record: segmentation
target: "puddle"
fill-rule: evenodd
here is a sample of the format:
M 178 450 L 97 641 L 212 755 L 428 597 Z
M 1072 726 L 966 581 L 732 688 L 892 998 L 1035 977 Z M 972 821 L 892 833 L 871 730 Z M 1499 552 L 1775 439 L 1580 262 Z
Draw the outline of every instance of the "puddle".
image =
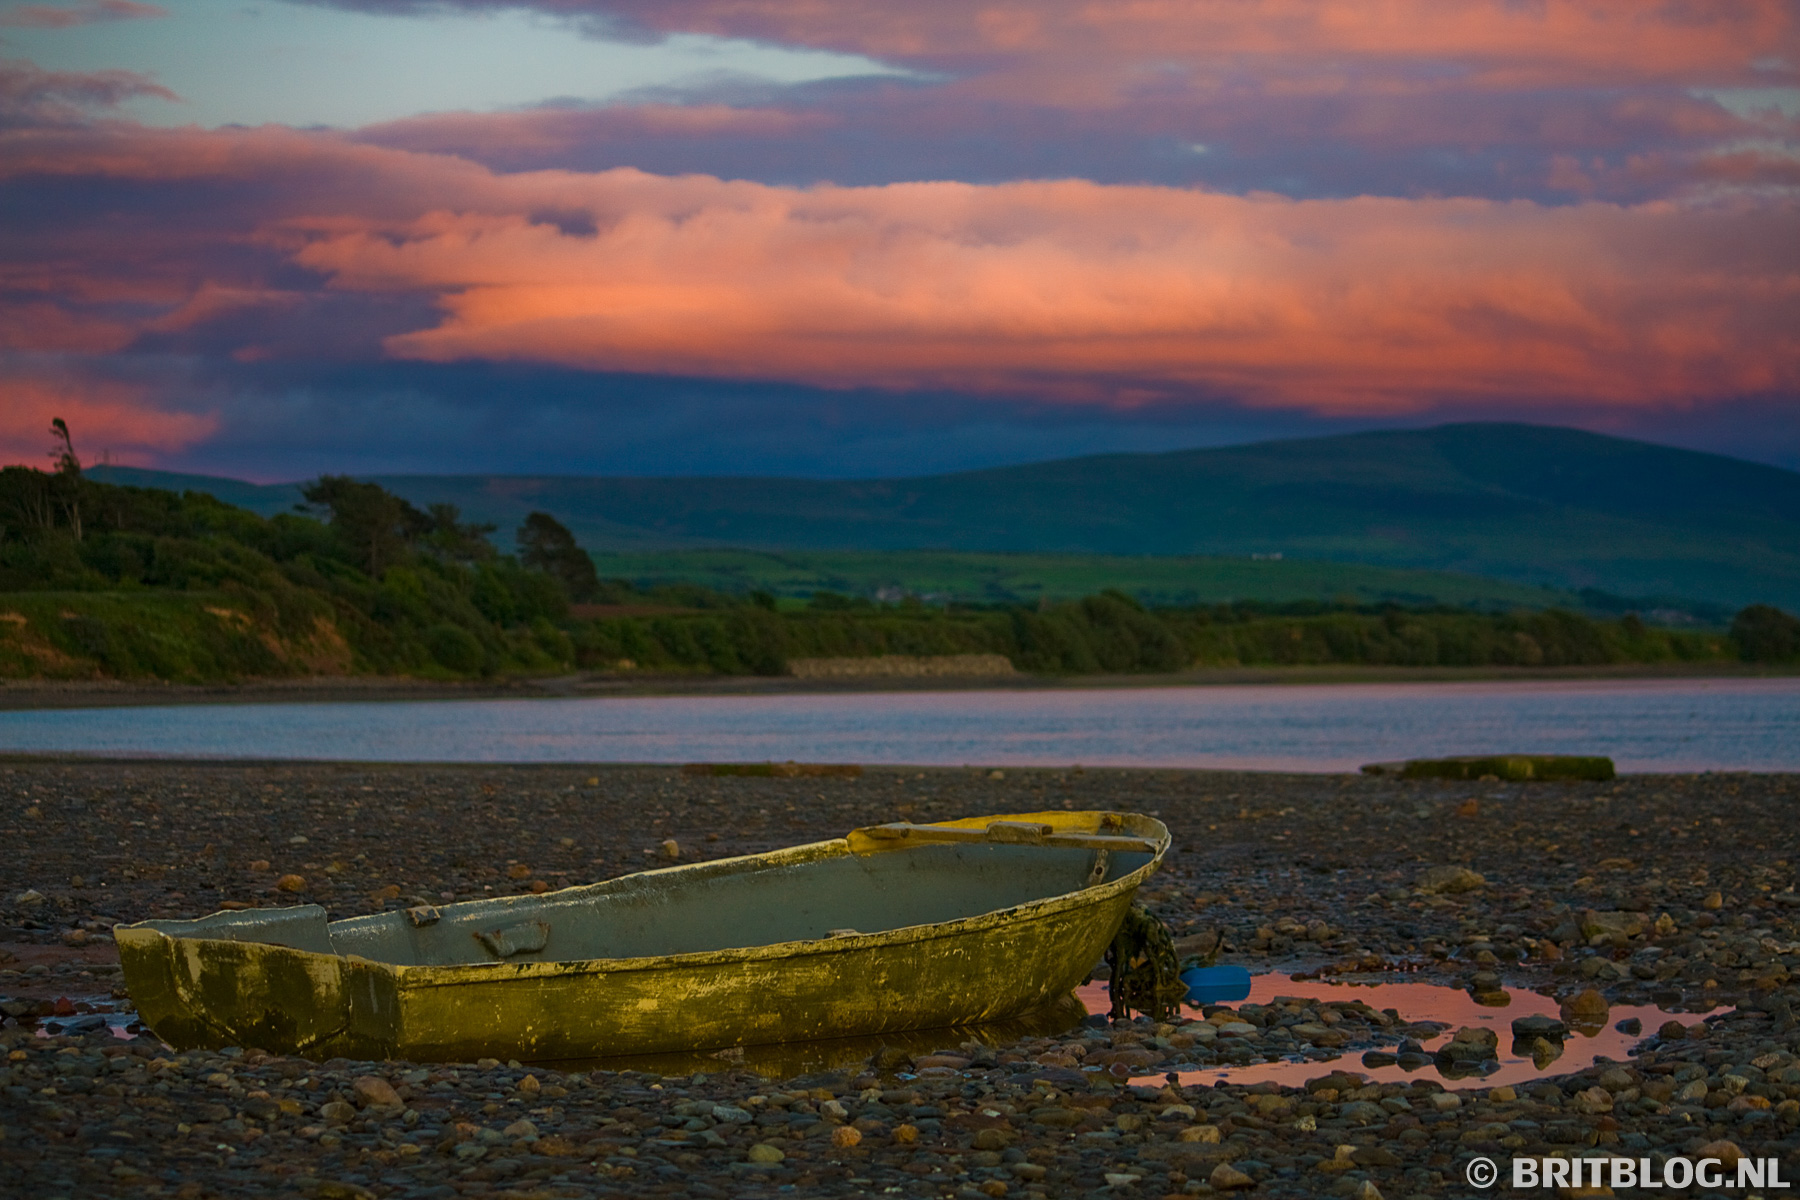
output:
M 1619 1062 L 1669 1019 L 1691 1025 L 1724 1006 L 1693 1012 L 1672 1011 L 1653 1006 L 1613 1006 L 1599 1028 L 1587 1033 L 1572 1025 L 1562 1044 L 1563 1054 L 1540 1069 L 1526 1053 L 1513 1053 L 1512 1020 L 1526 1016 L 1561 1017 L 1556 1000 L 1519 988 L 1506 990 L 1506 1005 L 1478 1004 L 1470 994 L 1452 986 L 1419 983 L 1326 982 L 1276 973 L 1252 976 L 1249 996 L 1242 1003 L 1270 1005 L 1282 997 L 1318 1001 L 1359 1001 L 1379 1011 L 1395 1009 L 1404 1022 L 1438 1022 L 1446 1027 L 1435 1036 L 1416 1038 L 1428 1053 L 1445 1044 L 1459 1027 L 1470 1026 L 1493 1029 L 1499 1040 L 1498 1065 L 1485 1074 L 1445 1075 L 1432 1063 L 1410 1069 L 1396 1065 L 1370 1067 L 1362 1064 L 1363 1046 L 1305 1058 L 1295 1056 L 1244 1065 L 1212 1065 L 1175 1071 L 1182 1085 L 1277 1083 L 1295 1087 L 1332 1070 L 1354 1071 L 1374 1082 L 1405 1082 L 1421 1078 L 1435 1079 L 1448 1089 L 1471 1089 L 1523 1083 L 1578 1071 L 1603 1058 Z M 1111 1002 L 1104 983 L 1091 983 L 1076 992 L 1089 1012 L 1108 1013 Z M 1623 1033 L 1617 1026 L 1635 1019 L 1642 1025 L 1638 1033 Z M 1137 1078 L 1162 1081 L 1169 1073 L 1153 1072 Z M 1392 1053 L 1392 1044 L 1373 1048 Z
M 1603 1058 L 1620 1061 L 1668 1019 L 1691 1025 L 1711 1012 L 1676 1012 L 1652 1006 L 1615 1006 L 1602 1024 L 1586 1033 L 1573 1026 L 1562 1042 L 1562 1054 L 1540 1070 L 1526 1053 L 1513 1053 L 1512 1020 L 1527 1015 L 1561 1017 L 1555 999 L 1524 990 L 1508 990 L 1506 1004 L 1478 1004 L 1470 994 L 1452 986 L 1412 982 L 1394 983 L 1326 982 L 1271 972 L 1251 977 L 1248 997 L 1238 1003 L 1269 1005 L 1281 998 L 1327 1001 L 1360 1001 L 1377 1010 L 1395 1009 L 1405 1023 L 1441 1023 L 1442 1031 L 1415 1037 L 1429 1054 L 1465 1025 L 1492 1029 L 1500 1041 L 1498 1062 L 1487 1074 L 1445 1075 L 1432 1063 L 1420 1067 L 1364 1066 L 1361 1055 L 1370 1048 L 1392 1053 L 1396 1046 L 1353 1047 L 1242 1065 L 1211 1065 L 1175 1070 L 1181 1085 L 1277 1083 L 1294 1087 L 1333 1070 L 1355 1071 L 1374 1082 L 1407 1082 L 1424 1076 L 1454 1090 L 1523 1083 L 1578 1071 Z M 939 1028 L 868 1037 L 745 1048 L 722 1053 L 615 1057 L 543 1064 L 565 1070 L 636 1070 L 674 1076 L 742 1068 L 770 1078 L 788 1079 L 815 1073 L 863 1069 L 872 1055 L 884 1048 L 914 1057 L 974 1040 L 1001 1051 L 1022 1039 L 1069 1034 L 1089 1016 L 1109 1013 L 1110 999 L 1105 982 L 1087 983 L 1063 1001 L 1013 1021 L 956 1028 Z M 1639 1033 L 1626 1033 L 1615 1027 L 1634 1018 L 1642 1024 Z M 1155 1071 L 1136 1077 L 1146 1082 L 1164 1082 L 1167 1072 Z
M 21 1025 L 35 1025 L 34 1036 L 41 1038 L 60 1035 L 81 1035 L 105 1028 L 116 1038 L 127 1041 L 150 1033 L 139 1020 L 138 1015 L 129 1005 L 118 1004 L 108 996 L 76 997 L 72 1002 L 74 1012 L 22 1018 L 17 1019 Z

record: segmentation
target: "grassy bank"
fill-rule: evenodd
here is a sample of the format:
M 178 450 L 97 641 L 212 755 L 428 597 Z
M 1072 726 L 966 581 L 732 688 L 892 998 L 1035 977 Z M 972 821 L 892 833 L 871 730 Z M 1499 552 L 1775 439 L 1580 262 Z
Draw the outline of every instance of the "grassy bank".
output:
M 826 605 L 785 612 L 717 596 L 718 608 L 648 608 L 637 615 L 583 619 L 536 614 L 529 621 L 488 620 L 469 594 L 481 580 L 397 567 L 373 587 L 335 591 L 286 586 L 159 590 L 20 592 L 0 594 L 0 678 L 157 679 L 185 682 L 328 675 L 381 674 L 450 679 L 571 670 L 780 675 L 790 659 L 906 655 L 1001 654 L 1022 671 L 1056 676 L 1259 666 L 1545 667 L 1738 662 L 1743 649 L 1729 633 L 1655 629 L 1632 619 L 1608 621 L 1555 610 L 1495 614 L 1450 610 L 1267 609 L 1251 606 L 1151 610 L 1117 593 L 1049 607 L 968 610 Z
M 1458 606 L 1343 601 L 1159 605 L 1115 588 L 1073 600 L 954 606 L 894 603 L 817 590 L 804 602 L 760 590 L 730 593 L 685 582 L 657 586 L 602 579 L 567 530 L 539 512 L 520 527 L 518 556 L 500 555 L 488 540 L 493 528 L 467 525 L 449 505 L 422 512 L 373 484 L 327 478 L 308 490 L 319 517 L 281 513 L 267 519 L 203 495 L 99 484 L 71 470 L 52 475 L 12 467 L 0 473 L 0 678 L 141 680 L 195 683 L 326 676 L 390 676 L 458 680 L 585 670 L 778 676 L 792 659 L 999 654 L 1025 673 L 1066 676 L 1266 666 L 1549 667 L 1800 660 L 1800 621 L 1769 608 L 1745 609 L 1729 632 L 1657 628 L 1630 614 L 1611 620 L 1554 608 Z M 941 556 L 944 569 L 972 569 L 973 556 Z M 1021 571 L 1054 568 L 1057 560 L 1020 558 Z M 879 555 L 857 559 L 874 570 Z
M 1496 614 L 1449 610 L 1366 610 L 1297 605 L 1278 612 L 1254 605 L 1152 610 L 1119 593 L 1109 593 L 1062 605 L 961 611 L 891 608 L 778 612 L 753 608 L 604 619 L 583 623 L 572 635 L 579 665 L 587 669 L 698 670 L 725 673 L 780 673 L 787 658 L 995 653 L 1006 656 L 1020 671 L 1060 675 L 1177 671 L 1200 667 L 1351 665 L 1426 667 L 1535 666 L 1554 667 L 1641 663 L 1736 662 L 1741 649 L 1729 634 L 1651 628 L 1632 618 L 1609 622 L 1558 610 Z

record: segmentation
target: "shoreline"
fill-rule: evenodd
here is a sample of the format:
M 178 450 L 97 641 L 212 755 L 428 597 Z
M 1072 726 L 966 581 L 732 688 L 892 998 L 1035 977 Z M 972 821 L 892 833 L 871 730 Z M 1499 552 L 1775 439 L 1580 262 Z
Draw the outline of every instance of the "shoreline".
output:
M 310 703 L 500 699 L 564 699 L 613 697 L 847 694 L 932 691 L 1098 690 L 1224 686 L 1416 683 L 1559 682 L 1795 678 L 1800 670 L 1756 664 L 1662 664 L 1553 668 L 1324 666 L 1212 668 L 1174 673 L 1060 676 L 796 678 L 791 676 L 645 675 L 595 672 L 463 682 L 384 676 L 318 677 L 255 680 L 232 684 L 185 684 L 150 681 L 86 680 L 0 680 L 0 711 L 180 705 Z
M 0 1191 L 51 1197 L 193 1194 L 339 1197 L 594 1196 L 999 1198 L 1182 1197 L 1236 1191 L 1282 1199 L 1459 1196 L 1475 1158 L 1746 1156 L 1800 1170 L 1800 902 L 1787 849 L 1800 773 L 1700 778 L 1646 776 L 1599 783 L 1512 783 L 1125 769 L 868 769 L 859 777 L 700 776 L 661 766 L 18 763 L 0 769 L 0 828 L 13 852 L 0 862 L 0 1064 L 8 1133 L 0 1142 Z M 1061 809 L 1144 810 L 1169 825 L 1172 852 L 1137 896 L 1187 949 L 1273 980 L 1256 1002 L 1185 1007 L 1174 1019 L 913 1031 L 868 1047 L 806 1043 L 772 1055 L 706 1051 L 672 1060 L 542 1064 L 318 1061 L 241 1049 L 172 1051 L 129 1021 L 135 1009 L 109 933 L 114 922 L 314 902 L 335 918 L 544 891 L 657 866 L 763 852 L 882 822 Z M 1584 1031 L 1526 1043 L 1505 1038 L 1516 1016 L 1563 1011 L 1619 1036 L 1603 1060 Z M 1328 987 L 1333 981 L 1406 985 L 1407 995 Z M 1498 988 L 1511 1009 L 1482 1007 Z
M 222 769 L 324 771 L 377 775 L 427 771 L 453 772 L 486 770 L 554 775 L 582 772 L 604 784 L 609 774 L 624 775 L 647 771 L 687 772 L 696 767 L 762 766 L 778 760 L 506 760 L 301 758 L 177 755 L 160 756 L 142 752 L 0 750 L 0 775 L 14 768 Z M 884 762 L 806 762 L 801 767 L 827 767 L 833 777 L 859 778 L 866 774 L 896 774 L 928 779 L 968 776 L 972 778 L 1049 775 L 1074 777 L 1157 776 L 1278 781 L 1345 781 L 1384 777 L 1358 767 L 1324 767 L 1313 771 L 1284 764 L 1270 766 L 1089 763 L 906 763 Z M 1736 780 L 1786 780 L 1800 775 L 1796 770 L 1773 768 L 1619 771 L 1614 779 L 1638 784 L 1660 781 L 1681 785 Z M 1385 777 L 1409 784 L 1430 783 L 1489 786 L 1478 781 L 1410 780 L 1388 773 Z M 1563 781 L 1507 781 L 1494 786 L 1563 786 Z M 763 777 L 802 780 L 822 777 L 819 772 L 805 771 L 792 776 L 772 775 Z

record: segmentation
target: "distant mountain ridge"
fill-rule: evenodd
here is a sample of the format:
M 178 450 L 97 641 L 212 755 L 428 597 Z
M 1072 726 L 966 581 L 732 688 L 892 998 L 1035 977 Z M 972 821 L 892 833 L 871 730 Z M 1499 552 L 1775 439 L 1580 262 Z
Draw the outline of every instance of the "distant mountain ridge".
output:
M 1472 423 L 1149 454 L 1113 454 L 945 475 L 868 481 L 744 478 L 377 476 L 376 480 L 420 505 L 446 501 L 509 532 L 534 507 L 555 514 L 593 551 L 705 546 L 851 550 L 914 549 L 1127 555 L 1268 555 L 1455 571 L 1562 589 L 1594 588 L 1630 596 L 1675 596 L 1732 606 L 1761 601 L 1800 609 L 1800 473 L 1730 458 L 1562 428 L 1520 424 Z M 111 482 L 194 488 L 264 513 L 286 510 L 299 498 L 295 485 L 264 486 L 116 467 L 93 472 Z

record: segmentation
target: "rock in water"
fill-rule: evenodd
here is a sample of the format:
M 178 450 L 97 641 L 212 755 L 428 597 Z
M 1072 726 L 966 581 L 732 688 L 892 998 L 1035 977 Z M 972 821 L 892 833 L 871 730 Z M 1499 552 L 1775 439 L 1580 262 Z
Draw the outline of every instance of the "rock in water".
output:
M 1498 1037 L 1492 1029 L 1481 1027 L 1463 1027 L 1456 1032 L 1451 1041 L 1439 1049 L 1436 1056 L 1440 1061 L 1459 1062 L 1482 1062 L 1497 1057 Z
M 1610 1007 L 1604 996 L 1592 987 L 1563 1002 L 1561 1006 L 1563 1018 L 1570 1027 L 1591 1034 L 1604 1027 L 1610 1011 Z
M 1386 764 L 1371 764 L 1379 769 L 1373 773 L 1395 773 L 1406 779 L 1584 781 L 1608 781 L 1615 778 L 1615 766 L 1610 758 L 1594 756 L 1532 755 L 1499 755 L 1407 760 L 1396 769 Z
M 1539 1015 L 1532 1015 L 1514 1019 L 1510 1025 L 1515 1038 L 1528 1041 L 1535 1038 L 1558 1040 L 1565 1038 L 1569 1031 L 1565 1022 L 1551 1017 Z

